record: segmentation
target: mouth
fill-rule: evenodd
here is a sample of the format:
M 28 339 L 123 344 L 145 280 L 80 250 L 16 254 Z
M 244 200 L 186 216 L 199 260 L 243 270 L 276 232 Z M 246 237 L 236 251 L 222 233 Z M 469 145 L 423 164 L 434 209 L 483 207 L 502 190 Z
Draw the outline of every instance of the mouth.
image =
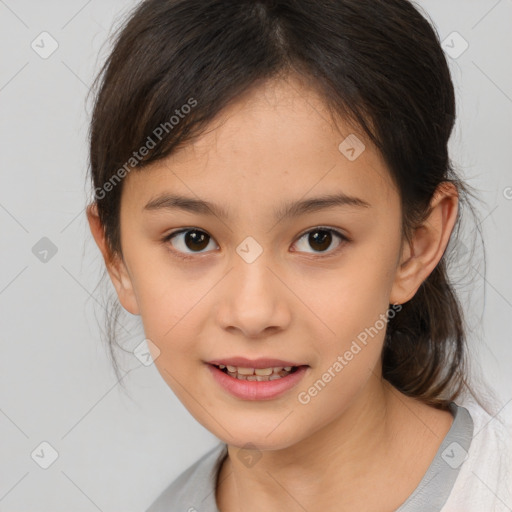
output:
M 211 361 L 206 364 L 214 380 L 222 389 L 238 399 L 247 400 L 269 400 L 274 399 L 293 389 L 310 371 L 310 365 L 280 365 L 286 361 L 263 359 L 250 362 L 253 366 L 234 366 L 225 361 Z M 230 363 L 247 364 L 248 360 L 240 358 L 231 358 Z M 277 366 L 269 366 L 273 363 Z
M 221 371 L 234 379 L 250 381 L 258 381 L 260 382 L 276 380 L 280 379 L 296 372 L 302 366 L 272 366 L 265 368 L 240 367 L 220 364 L 211 364 Z

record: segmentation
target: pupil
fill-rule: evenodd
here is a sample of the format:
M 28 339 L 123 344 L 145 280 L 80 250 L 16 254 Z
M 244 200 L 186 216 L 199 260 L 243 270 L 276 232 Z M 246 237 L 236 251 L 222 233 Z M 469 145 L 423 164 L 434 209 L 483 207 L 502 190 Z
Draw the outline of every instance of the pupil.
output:
M 185 233 L 185 243 L 190 250 L 198 249 L 199 251 L 208 246 L 208 235 L 203 232 L 195 230 L 191 230 Z M 332 241 L 332 234 L 326 230 L 318 230 L 309 234 L 309 241 L 314 249 L 316 244 L 316 250 L 322 251 L 328 248 Z
M 309 234 L 310 244 L 315 248 L 313 244 L 317 244 L 320 245 L 319 250 L 323 250 L 327 249 L 330 245 L 332 240 L 332 236 L 330 232 L 326 230 L 318 230 Z M 323 235 L 318 236 L 318 233 L 323 233 Z
M 186 233 L 185 238 L 185 243 L 189 249 L 193 250 L 196 249 L 201 250 L 205 248 L 208 244 L 207 235 L 203 232 L 195 230 L 191 230 Z

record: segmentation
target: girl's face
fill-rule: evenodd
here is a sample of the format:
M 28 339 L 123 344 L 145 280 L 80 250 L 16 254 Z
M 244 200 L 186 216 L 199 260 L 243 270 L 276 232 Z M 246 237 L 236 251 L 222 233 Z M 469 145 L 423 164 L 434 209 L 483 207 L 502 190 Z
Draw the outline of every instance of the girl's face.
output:
M 121 202 L 122 284 L 116 285 L 121 302 L 128 311 L 140 315 L 159 372 L 192 415 L 218 438 L 238 447 L 250 442 L 264 450 L 289 447 L 338 419 L 352 404 L 365 401 L 382 388 L 380 361 L 388 305 L 406 298 L 397 278 L 401 255 L 399 196 L 377 151 L 364 139 L 365 149 L 353 137 L 344 142 L 353 129 L 341 123 L 342 133 L 334 127 L 320 99 L 297 80 L 268 83 L 225 109 L 209 132 L 168 158 L 140 171 L 132 171 L 125 179 Z M 272 358 L 305 366 L 298 376 L 284 377 L 294 384 L 275 395 L 240 397 L 222 386 L 218 377 L 235 380 L 213 369 L 209 362 L 235 358 Z M 352 203 L 313 201 L 343 194 L 360 200 Z M 252 389 L 269 383 L 245 382 Z M 175 202 L 165 196 L 184 197 Z

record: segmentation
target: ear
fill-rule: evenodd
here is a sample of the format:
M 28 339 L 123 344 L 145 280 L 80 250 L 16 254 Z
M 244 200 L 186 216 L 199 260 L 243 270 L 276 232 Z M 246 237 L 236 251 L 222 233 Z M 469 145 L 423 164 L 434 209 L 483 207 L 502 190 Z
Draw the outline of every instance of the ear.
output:
M 119 256 L 112 255 L 105 236 L 105 231 L 98 214 L 96 203 L 92 203 L 86 207 L 87 217 L 91 232 L 103 256 L 107 270 L 115 288 L 120 302 L 124 309 L 135 315 L 140 314 L 131 279 L 124 262 Z
M 420 226 L 416 228 L 411 242 L 404 245 L 392 289 L 389 302 L 393 304 L 402 304 L 408 301 L 414 296 L 421 285 L 434 269 L 442 257 L 448 244 L 456 220 L 458 208 L 458 190 L 451 182 L 443 182 L 438 187 L 430 203 L 430 213 L 425 221 Z

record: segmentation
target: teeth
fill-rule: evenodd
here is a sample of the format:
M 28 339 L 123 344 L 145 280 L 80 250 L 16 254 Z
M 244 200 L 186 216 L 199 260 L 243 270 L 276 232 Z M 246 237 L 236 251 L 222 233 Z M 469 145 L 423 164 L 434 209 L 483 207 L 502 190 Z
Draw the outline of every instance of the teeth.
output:
M 220 364 L 217 366 L 221 369 L 226 368 L 227 374 L 234 378 L 241 380 L 256 381 L 262 381 L 275 380 L 290 374 L 293 366 L 279 367 L 259 368 L 237 367 L 229 365 L 224 365 Z
M 254 370 L 256 369 L 252 368 L 238 367 L 237 372 L 238 370 L 238 374 L 250 376 L 250 375 L 254 375 Z
M 254 373 L 259 376 L 268 376 L 272 374 L 273 373 L 273 369 L 271 368 L 257 368 L 259 369 L 254 369 Z

